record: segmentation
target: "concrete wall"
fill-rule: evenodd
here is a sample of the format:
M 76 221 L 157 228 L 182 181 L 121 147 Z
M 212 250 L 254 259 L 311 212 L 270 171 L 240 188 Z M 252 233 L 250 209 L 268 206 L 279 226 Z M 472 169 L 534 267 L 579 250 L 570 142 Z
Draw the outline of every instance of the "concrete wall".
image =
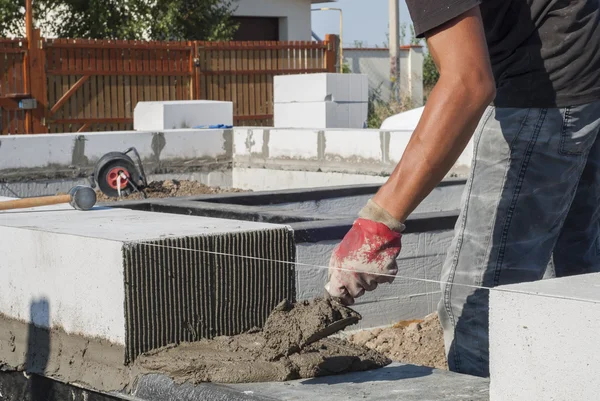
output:
M 343 185 L 352 180 L 356 179 L 355 183 L 373 183 L 382 182 L 391 173 L 402 156 L 413 131 L 365 130 L 327 130 L 251 128 L 235 128 L 234 133 L 234 156 L 236 168 L 233 180 L 235 185 L 239 185 L 246 178 L 259 187 L 266 185 L 270 189 L 280 189 L 290 185 L 298 186 L 313 185 L 334 185 L 337 178 L 343 179 L 336 185 Z M 467 148 L 450 174 L 465 176 L 468 172 L 472 155 L 472 148 Z M 314 172 L 321 175 L 311 175 L 306 172 Z M 344 178 L 335 174 L 346 174 Z
M 232 130 L 209 129 L 203 130 L 186 129 L 151 132 L 117 132 L 70 134 L 53 134 L 29 136 L 11 136 L 0 138 L 0 195 L 21 197 L 53 194 L 66 191 L 76 184 L 85 184 L 99 158 L 107 152 L 122 151 L 132 146 L 138 149 L 150 179 L 194 179 L 209 185 L 250 189 L 255 191 L 375 183 L 383 183 L 401 158 L 412 134 L 411 130 L 284 129 L 239 127 Z M 449 175 L 464 177 L 468 172 L 472 156 L 472 145 L 468 146 Z
M 8 317 L 35 323 L 50 322 L 53 327 L 62 327 L 66 332 L 103 338 L 118 344 L 124 344 L 125 330 L 123 305 L 124 301 L 122 247 L 127 242 L 203 234 L 237 232 L 249 227 L 264 229 L 275 226 L 265 224 L 133 211 L 125 209 L 97 209 L 83 213 L 62 205 L 43 208 L 27 213 L 20 211 L 2 213 L 0 220 L 0 252 L 3 256 L 0 265 L 0 312 Z M 36 298 L 46 298 L 50 304 L 50 316 L 30 316 L 29 303 Z M 93 304 L 93 308 L 86 307 Z
M 440 298 L 440 290 L 439 285 L 399 277 L 416 278 L 430 280 L 439 280 L 443 262 L 453 234 L 452 230 L 433 232 L 409 234 L 404 235 L 402 251 L 397 261 L 399 269 L 398 277 L 393 283 L 379 286 L 377 291 L 369 293 L 358 299 L 354 308 L 364 317 L 357 326 L 353 326 L 352 330 L 390 325 L 402 320 L 421 318 L 435 311 Z M 316 243 L 303 243 L 297 245 L 297 289 L 298 299 L 309 299 L 316 296 L 321 296 L 325 293 L 324 286 L 327 280 L 327 268 L 332 251 L 340 241 L 324 241 Z
M 390 77 L 390 61 L 388 49 L 358 48 L 344 49 L 344 57 L 350 68 L 353 73 L 367 74 L 369 77 L 369 86 L 371 91 L 381 89 L 381 98 L 386 101 L 390 100 L 392 93 L 392 83 Z M 423 64 L 424 56 L 422 47 L 403 47 L 400 52 L 400 86 L 399 88 L 401 100 L 410 99 L 414 108 L 423 105 Z
M 92 174 L 94 165 L 104 154 L 114 151 L 124 151 L 130 147 L 135 147 L 140 154 L 147 174 L 178 173 L 209 173 L 229 168 L 232 160 L 231 130 L 197 130 L 187 129 L 150 132 L 129 131 L 70 134 L 49 134 L 30 136 L 9 136 L 0 138 L 0 177 L 3 182 L 24 182 L 33 180 L 80 179 Z
M 24 136 L 11 136 L 0 139 L 0 179 L 7 184 L 0 185 L 0 196 L 34 196 L 66 191 L 74 185 L 85 183 L 98 159 L 107 152 L 122 151 L 132 146 L 138 149 L 150 179 L 193 178 L 206 184 L 256 190 L 270 190 L 370 183 L 383 183 L 401 158 L 412 134 L 410 130 L 282 129 L 240 127 L 233 130 L 208 129 L 204 130 L 185 129 L 150 132 L 117 132 Z M 460 157 L 450 174 L 465 177 L 470 167 L 473 149 L 471 143 Z
M 243 0 L 236 3 L 237 8 L 234 12 L 234 16 L 259 17 L 278 17 L 280 26 L 280 40 L 294 40 L 307 41 L 311 40 L 311 0 Z

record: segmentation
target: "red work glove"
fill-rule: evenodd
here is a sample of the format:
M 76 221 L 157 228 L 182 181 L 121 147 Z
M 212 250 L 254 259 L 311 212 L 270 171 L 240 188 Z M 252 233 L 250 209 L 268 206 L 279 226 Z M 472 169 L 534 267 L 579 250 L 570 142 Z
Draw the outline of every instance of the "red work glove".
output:
M 389 213 L 370 200 L 368 204 L 361 211 L 358 218 L 342 241 L 334 250 L 330 260 L 328 282 L 325 287 L 328 293 L 333 297 L 338 298 L 346 305 L 352 305 L 355 299 L 361 296 L 367 291 L 374 291 L 380 283 L 392 283 L 397 272 L 396 259 L 401 249 L 401 234 L 405 226 L 392 217 Z

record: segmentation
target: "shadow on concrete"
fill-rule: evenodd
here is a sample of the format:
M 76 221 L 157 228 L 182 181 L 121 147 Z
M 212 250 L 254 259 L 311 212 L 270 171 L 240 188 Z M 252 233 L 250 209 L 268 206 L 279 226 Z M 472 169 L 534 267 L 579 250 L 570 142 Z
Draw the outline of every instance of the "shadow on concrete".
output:
M 302 385 L 331 385 L 349 383 L 362 383 L 382 381 L 394 381 L 412 379 L 424 377 L 433 374 L 434 369 L 432 368 L 413 365 L 402 365 L 398 366 L 389 366 L 362 372 L 358 372 L 333 376 L 329 376 L 310 379 L 301 382 Z
M 51 399 L 53 391 L 53 381 L 47 380 L 37 375 L 43 375 L 48 365 L 50 354 L 50 306 L 47 299 L 41 299 L 30 303 L 30 321 L 28 331 L 25 371 L 29 374 L 31 378 L 29 382 L 30 388 L 31 401 L 44 401 Z

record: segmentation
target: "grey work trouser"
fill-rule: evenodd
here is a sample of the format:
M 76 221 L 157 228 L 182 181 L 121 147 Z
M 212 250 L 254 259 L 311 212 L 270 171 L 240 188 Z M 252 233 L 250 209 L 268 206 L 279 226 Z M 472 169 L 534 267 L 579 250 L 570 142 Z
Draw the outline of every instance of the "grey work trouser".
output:
M 484 377 L 489 376 L 488 331 L 488 290 L 476 289 L 455 285 L 462 284 L 488 287 L 539 280 L 543 277 L 548 265 L 553 264 L 557 277 L 600 271 L 600 101 L 589 104 L 565 108 L 525 109 L 487 107 L 474 136 L 474 157 L 471 172 L 463 197 L 462 208 L 442 272 L 442 297 L 438 310 L 443 328 L 449 365 L 452 371 Z

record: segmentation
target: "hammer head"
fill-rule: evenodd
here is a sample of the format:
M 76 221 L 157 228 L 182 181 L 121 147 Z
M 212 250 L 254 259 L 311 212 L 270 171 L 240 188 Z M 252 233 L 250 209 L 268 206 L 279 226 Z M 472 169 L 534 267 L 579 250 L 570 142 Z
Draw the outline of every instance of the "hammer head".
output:
M 95 204 L 97 200 L 96 193 L 91 187 L 83 186 L 76 186 L 71 189 L 69 193 L 70 197 L 70 204 L 74 209 L 86 211 L 92 209 Z

